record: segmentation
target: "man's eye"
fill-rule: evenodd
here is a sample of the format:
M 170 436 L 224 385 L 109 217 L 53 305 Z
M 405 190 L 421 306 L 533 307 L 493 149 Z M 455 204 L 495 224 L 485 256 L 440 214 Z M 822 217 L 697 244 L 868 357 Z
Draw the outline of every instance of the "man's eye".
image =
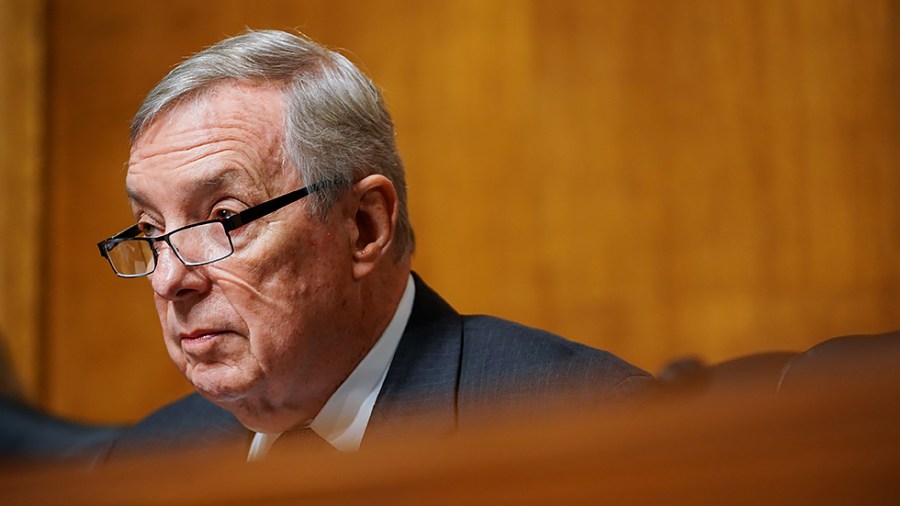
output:
M 161 234 L 161 230 L 155 226 L 151 224 L 147 223 L 139 223 L 138 226 L 143 235 L 147 237 L 152 237 L 157 236 Z
M 213 219 L 222 220 L 226 219 L 237 214 L 237 213 L 228 209 L 221 208 L 214 211 L 213 215 Z

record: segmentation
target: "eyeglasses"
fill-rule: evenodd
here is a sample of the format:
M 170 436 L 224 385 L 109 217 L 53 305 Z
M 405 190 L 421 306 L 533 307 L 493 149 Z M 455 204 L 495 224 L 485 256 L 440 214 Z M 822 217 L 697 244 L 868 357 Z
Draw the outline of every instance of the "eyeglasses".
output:
M 156 269 L 158 255 L 158 243 L 165 242 L 172 250 L 180 261 L 187 266 L 197 266 L 209 264 L 223 259 L 233 254 L 234 250 L 230 232 L 251 222 L 272 213 L 325 187 L 328 183 L 316 183 L 269 200 L 226 218 L 204 221 L 185 226 L 158 237 L 142 237 L 143 232 L 139 225 L 135 225 L 97 244 L 101 255 L 108 260 L 115 274 L 120 277 L 131 278 L 147 276 Z

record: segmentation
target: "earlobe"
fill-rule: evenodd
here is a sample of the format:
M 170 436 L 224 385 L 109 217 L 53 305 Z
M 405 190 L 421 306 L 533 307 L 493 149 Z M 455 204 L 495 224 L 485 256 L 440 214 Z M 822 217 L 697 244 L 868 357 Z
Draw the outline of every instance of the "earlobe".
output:
M 351 235 L 353 241 L 353 277 L 360 280 L 370 274 L 383 259 L 392 257 L 390 250 L 393 242 L 398 216 L 396 191 L 390 180 L 381 175 L 370 175 L 358 182 L 354 187 L 356 211 L 353 221 L 354 229 Z

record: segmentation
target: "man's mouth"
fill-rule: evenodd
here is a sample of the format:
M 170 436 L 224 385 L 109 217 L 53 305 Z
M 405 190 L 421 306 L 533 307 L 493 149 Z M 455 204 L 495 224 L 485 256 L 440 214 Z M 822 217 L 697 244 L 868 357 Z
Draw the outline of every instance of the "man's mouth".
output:
M 187 340 L 206 339 L 214 337 L 225 332 L 222 330 L 199 329 L 201 330 L 197 330 L 185 333 L 181 333 L 179 336 L 181 340 Z
M 210 353 L 218 338 L 227 332 L 223 330 L 203 329 L 198 329 L 190 332 L 179 334 L 182 349 L 187 353 L 196 356 L 201 356 Z

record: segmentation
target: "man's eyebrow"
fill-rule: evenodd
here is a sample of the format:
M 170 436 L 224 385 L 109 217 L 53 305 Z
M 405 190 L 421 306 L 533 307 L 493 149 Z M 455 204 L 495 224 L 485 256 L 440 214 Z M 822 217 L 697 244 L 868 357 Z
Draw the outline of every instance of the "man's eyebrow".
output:
M 143 196 L 131 187 L 126 186 L 126 194 L 129 202 L 138 204 L 139 206 L 146 207 L 147 201 Z
M 240 180 L 244 174 L 242 171 L 240 171 L 233 167 L 228 167 L 209 177 L 201 179 L 197 184 L 204 187 L 211 188 L 217 188 L 228 185 Z

